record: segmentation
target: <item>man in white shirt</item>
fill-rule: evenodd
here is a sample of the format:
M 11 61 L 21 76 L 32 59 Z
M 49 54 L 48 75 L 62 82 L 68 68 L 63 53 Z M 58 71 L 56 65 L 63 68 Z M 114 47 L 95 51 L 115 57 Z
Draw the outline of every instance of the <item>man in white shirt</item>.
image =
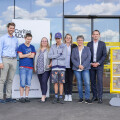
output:
M 91 55 L 91 67 L 90 74 L 91 84 L 91 88 L 93 95 L 92 101 L 97 101 L 98 99 L 98 103 L 102 103 L 103 86 L 103 75 L 104 61 L 107 55 L 106 46 L 104 42 L 99 40 L 100 38 L 100 32 L 98 30 L 94 30 L 92 34 L 93 41 L 89 42 L 87 46 L 90 47 Z

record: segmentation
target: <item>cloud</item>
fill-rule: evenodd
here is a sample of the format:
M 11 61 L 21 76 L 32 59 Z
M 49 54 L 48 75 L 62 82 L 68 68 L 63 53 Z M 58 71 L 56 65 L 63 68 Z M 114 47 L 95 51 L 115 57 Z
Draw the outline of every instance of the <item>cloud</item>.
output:
M 68 29 L 73 33 L 84 35 L 84 37 L 87 37 L 87 34 L 86 34 L 88 30 L 91 25 L 91 21 L 87 19 L 68 19 L 68 24 L 67 24 L 66 25 L 67 29 Z M 67 20 L 66 22 L 67 23 Z
M 2 36 L 7 30 L 6 25 L 1 23 L 3 22 L 0 20 L 0 36 Z
M 98 0 L 96 1 L 101 1 L 107 3 L 111 3 L 109 2 L 115 3 L 116 2 L 120 2 L 119 0 Z
M 106 3 L 102 3 L 100 4 L 92 4 L 83 6 L 79 5 L 76 6 L 75 9 L 77 15 L 111 15 L 115 13 L 116 12 L 120 11 L 120 4 Z
M 62 17 L 63 13 L 59 13 L 58 15 L 57 13 L 57 17 Z
M 37 0 L 35 1 L 36 5 L 47 7 L 55 6 L 56 5 L 60 5 L 58 4 L 63 3 L 63 0 L 51 0 L 50 2 L 46 2 L 46 0 Z M 69 1 L 70 0 L 64 0 L 65 3 Z
M 16 9 L 15 14 L 16 12 L 16 18 L 27 19 L 38 19 L 45 18 L 47 15 L 47 10 L 43 8 L 41 8 L 41 9 L 31 13 L 28 11 L 17 6 L 15 8 Z M 6 11 L 2 13 L 2 17 L 7 21 L 11 21 L 13 18 L 13 14 L 10 13 L 13 13 L 14 10 L 14 6 L 9 6 Z
M 16 18 L 23 19 L 39 19 L 44 18 L 47 16 L 47 12 L 46 9 L 42 8 L 41 9 L 31 13 L 30 12 L 26 10 L 16 6 L 15 9 L 16 9 L 15 13 L 16 11 Z M 13 17 L 14 18 L 13 14 L 14 8 L 14 6 L 9 6 L 6 11 L 3 12 L 1 18 L 5 20 L 3 21 L 6 23 L 12 21 Z M 2 35 L 7 31 L 6 24 L 3 24 L 3 23 L 0 19 L 0 37 Z
M 68 19 L 68 22 L 75 24 L 84 24 L 86 26 L 90 26 L 91 24 L 91 20 L 89 19 Z
M 71 24 L 70 28 L 68 28 L 72 31 L 77 32 L 82 32 L 82 33 L 86 32 L 86 29 L 85 28 L 80 26 L 81 25 L 75 24 Z
M 119 32 L 115 31 L 113 31 L 109 29 L 110 30 L 105 31 L 101 33 L 101 40 L 105 41 L 106 42 L 118 42 L 119 38 Z

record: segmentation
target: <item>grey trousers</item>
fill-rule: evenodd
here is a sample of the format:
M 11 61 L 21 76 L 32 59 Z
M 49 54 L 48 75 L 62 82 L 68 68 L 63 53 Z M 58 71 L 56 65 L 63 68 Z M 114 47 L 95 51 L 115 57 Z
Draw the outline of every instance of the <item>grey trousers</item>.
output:
M 4 90 L 3 92 L 4 88 L 4 84 L 6 83 L 6 98 L 11 98 L 12 90 L 12 84 L 14 76 L 16 71 L 17 59 L 2 58 L 3 63 L 4 67 L 3 69 L 0 69 L 0 99 L 3 99 Z

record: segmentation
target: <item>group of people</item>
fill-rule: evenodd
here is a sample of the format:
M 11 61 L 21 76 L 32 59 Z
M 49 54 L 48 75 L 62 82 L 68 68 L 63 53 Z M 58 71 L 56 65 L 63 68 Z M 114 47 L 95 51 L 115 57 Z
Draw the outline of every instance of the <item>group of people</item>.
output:
M 13 102 L 17 102 L 11 98 L 12 88 L 12 84 L 13 78 L 15 74 L 17 61 L 17 54 L 19 57 L 19 65 L 20 87 L 20 103 L 30 102 L 29 95 L 33 71 L 37 74 L 39 80 L 42 93 L 42 97 L 40 101 L 42 103 L 46 102 L 47 84 L 50 76 L 50 81 L 54 84 L 54 88 L 55 96 L 52 102 L 54 104 L 58 102 L 62 104 L 66 101 L 72 101 L 72 90 L 73 74 L 75 75 L 77 82 L 79 97 L 79 101 L 81 104 L 84 100 L 83 93 L 83 82 L 84 80 L 85 94 L 85 103 L 91 103 L 94 101 L 98 101 L 98 103 L 102 103 L 103 85 L 103 71 L 104 61 L 107 55 L 106 46 L 104 42 L 100 41 L 100 33 L 98 30 L 94 30 L 92 33 L 93 40 L 86 45 L 88 46 L 84 46 L 84 35 L 78 35 L 76 39 L 77 45 L 73 44 L 72 37 L 70 34 L 66 34 L 64 39 L 64 43 L 62 43 L 62 34 L 58 32 L 55 35 L 55 41 L 57 42 L 50 47 L 48 39 L 45 37 L 42 38 L 40 44 L 40 48 L 36 51 L 33 45 L 30 44 L 32 40 L 32 33 L 26 33 L 25 38 L 25 43 L 18 46 L 18 40 L 13 34 L 15 30 L 15 23 L 8 23 L 7 27 L 8 33 L 0 38 L 0 103 Z M 4 85 L 6 82 L 6 93 L 5 100 L 3 95 L 4 91 Z M 91 82 L 91 88 L 93 95 L 92 99 L 90 99 L 90 80 Z M 23 96 L 25 88 L 25 98 Z M 62 95 L 64 91 L 64 96 Z

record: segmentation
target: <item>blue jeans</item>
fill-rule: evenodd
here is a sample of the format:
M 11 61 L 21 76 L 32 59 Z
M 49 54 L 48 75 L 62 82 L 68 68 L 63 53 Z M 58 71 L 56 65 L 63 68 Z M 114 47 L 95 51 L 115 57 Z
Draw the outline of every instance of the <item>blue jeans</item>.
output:
M 33 70 L 32 69 L 20 67 L 19 69 L 20 81 L 20 86 L 23 88 L 26 86 L 30 87 L 31 86 L 32 74 Z
M 83 92 L 82 79 L 84 81 L 85 91 L 85 99 L 90 99 L 90 79 L 89 70 L 85 70 L 81 71 L 74 71 L 75 76 L 77 80 L 78 91 L 79 93 L 79 97 L 83 99 Z

